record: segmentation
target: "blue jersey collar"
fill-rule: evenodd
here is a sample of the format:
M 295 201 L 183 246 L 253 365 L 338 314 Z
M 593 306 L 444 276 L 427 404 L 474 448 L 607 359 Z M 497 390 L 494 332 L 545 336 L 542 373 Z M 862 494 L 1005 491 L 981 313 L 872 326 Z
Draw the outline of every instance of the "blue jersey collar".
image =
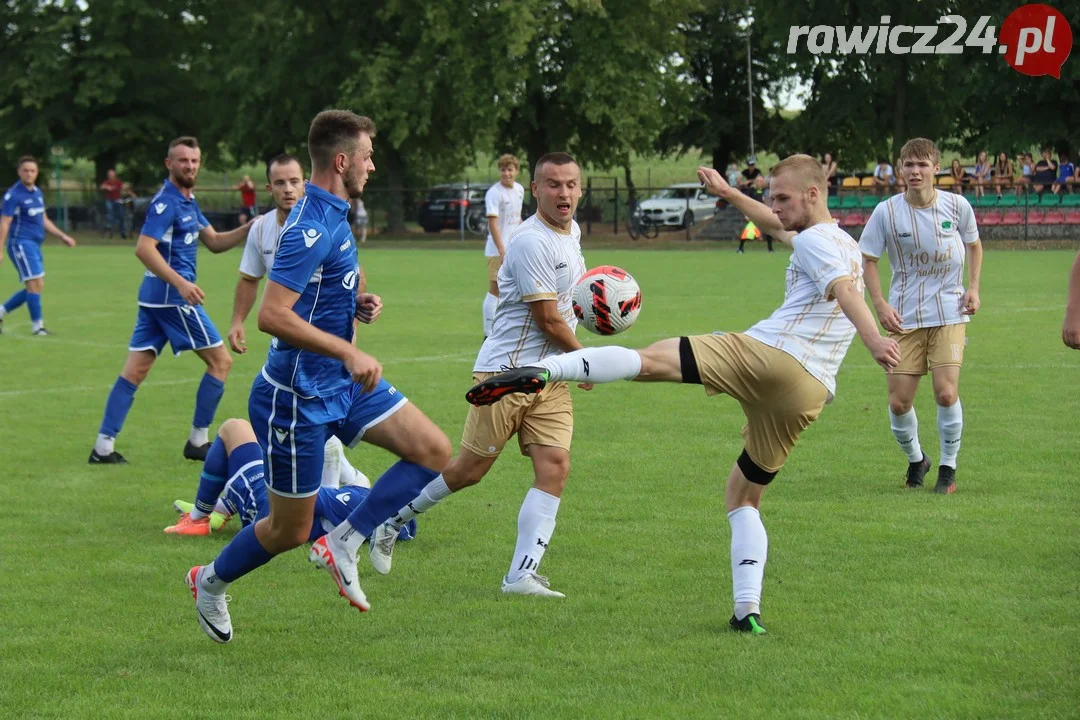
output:
M 347 201 L 309 182 L 305 182 L 305 193 L 311 196 L 313 196 L 343 212 L 347 213 L 350 207 Z
M 176 185 L 171 182 L 171 178 L 166 178 L 163 187 L 164 192 L 175 196 L 185 203 L 195 199 L 194 191 L 190 198 L 186 197 Z

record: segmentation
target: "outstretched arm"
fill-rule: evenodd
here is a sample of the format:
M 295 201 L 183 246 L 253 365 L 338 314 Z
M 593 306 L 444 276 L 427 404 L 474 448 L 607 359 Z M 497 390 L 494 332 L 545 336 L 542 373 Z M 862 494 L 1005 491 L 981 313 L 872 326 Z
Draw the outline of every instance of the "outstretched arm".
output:
M 213 227 L 208 225 L 200 230 L 199 236 L 204 245 L 215 254 L 227 251 L 244 241 L 253 222 L 254 217 L 240 227 L 224 232 L 217 232 Z

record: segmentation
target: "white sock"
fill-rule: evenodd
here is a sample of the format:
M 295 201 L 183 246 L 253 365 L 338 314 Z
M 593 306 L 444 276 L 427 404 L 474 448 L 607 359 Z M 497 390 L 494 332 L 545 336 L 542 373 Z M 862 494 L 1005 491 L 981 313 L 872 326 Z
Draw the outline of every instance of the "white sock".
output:
M 195 520 L 203 518 L 208 516 L 208 513 L 206 513 L 201 510 L 196 506 L 191 510 L 189 514 L 191 519 Z
M 32 331 L 37 331 L 44 327 L 43 318 L 36 321 L 32 321 L 31 326 Z
M 100 434 L 99 434 L 95 442 L 94 449 L 95 453 L 100 456 L 106 456 L 112 453 L 114 449 L 115 438 Z
M 549 357 L 534 365 L 549 370 L 549 382 L 562 381 L 604 383 L 620 380 L 632 380 L 641 373 L 641 357 L 636 351 L 618 346 L 607 346 L 584 349 Z
M 6 308 L 1 304 L 0 305 L 0 319 L 1 319 L 6 316 L 7 312 Z
M 483 313 L 484 333 L 485 337 L 491 335 L 494 318 L 498 303 L 498 297 L 490 293 L 486 293 L 483 303 Z
M 193 426 L 189 436 L 189 442 L 196 447 L 201 447 L 209 442 L 208 431 L 209 427 L 197 428 Z
M 437 478 L 428 483 L 416 498 L 398 511 L 397 515 L 388 521 L 394 527 L 400 528 L 418 515 L 430 509 L 452 493 L 446 484 L 443 476 L 439 474 Z
M 328 541 L 333 542 L 339 547 L 345 549 L 354 559 L 357 555 L 360 548 L 367 539 L 356 531 L 346 518 L 327 535 Z
M 760 602 L 764 569 L 767 557 L 768 541 L 766 532 L 757 509 L 750 506 L 742 506 L 728 513 L 728 518 L 732 529 L 731 550 L 731 559 L 735 617 L 740 620 L 752 613 L 760 613 Z
M 518 521 L 518 536 L 514 554 L 509 571 L 506 576 L 507 582 L 513 583 L 527 572 L 536 572 L 547 548 L 556 525 L 556 516 L 561 499 L 535 488 L 530 488 L 519 512 Z
M 918 422 L 915 410 L 913 406 L 908 412 L 897 416 L 890 407 L 889 416 L 891 429 L 901 449 L 907 457 L 910 464 L 922 461 L 923 455 L 918 437 Z
M 950 407 L 938 407 L 937 420 L 940 439 L 941 458 L 940 465 L 948 466 L 955 469 L 957 456 L 960 449 L 963 424 L 963 416 L 961 403 L 959 399 Z
M 229 509 L 221 499 L 218 499 L 215 504 L 214 511 L 218 513 L 226 516 L 230 516 L 231 512 Z
M 201 568 L 197 575 L 197 581 L 200 589 L 210 594 L 225 594 L 229 584 L 217 577 L 213 561 L 210 564 Z
M 349 463 L 344 459 L 342 442 L 337 438 L 332 436 L 324 445 L 324 461 L 322 469 L 321 486 L 333 489 L 340 487 L 341 466 L 342 462 Z

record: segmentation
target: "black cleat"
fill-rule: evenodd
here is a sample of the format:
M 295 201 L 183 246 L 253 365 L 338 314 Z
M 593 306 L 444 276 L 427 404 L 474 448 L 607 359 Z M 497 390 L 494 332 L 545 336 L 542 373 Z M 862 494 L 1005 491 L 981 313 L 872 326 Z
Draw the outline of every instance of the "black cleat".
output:
M 931 466 L 930 459 L 924 454 L 921 461 L 909 463 L 906 476 L 905 487 L 909 489 L 918 489 L 924 487 L 924 479 L 928 472 Z
M 96 450 L 92 450 L 88 460 L 88 464 L 117 464 L 124 465 L 128 463 L 122 455 L 115 451 L 112 452 L 107 455 L 99 455 Z
M 540 392 L 545 388 L 548 381 L 548 370 L 537 367 L 522 367 L 499 373 L 473 387 L 466 394 L 466 400 L 473 405 L 480 406 L 492 405 L 506 395 L 512 393 L 536 394 Z
M 951 494 L 956 492 L 955 468 L 943 465 L 939 466 L 938 478 L 934 490 L 935 493 L 944 494 Z
M 196 461 L 205 462 L 209 450 L 211 446 L 209 442 L 199 446 L 194 445 L 190 441 L 187 441 L 183 450 L 183 455 L 185 459 Z
M 731 629 L 736 631 L 749 633 L 757 635 L 766 634 L 766 630 L 760 623 L 760 615 L 756 613 L 752 613 L 739 620 L 733 615 L 729 622 Z
M 41 327 L 32 331 L 32 335 L 37 336 L 51 336 L 54 334 L 43 327 Z

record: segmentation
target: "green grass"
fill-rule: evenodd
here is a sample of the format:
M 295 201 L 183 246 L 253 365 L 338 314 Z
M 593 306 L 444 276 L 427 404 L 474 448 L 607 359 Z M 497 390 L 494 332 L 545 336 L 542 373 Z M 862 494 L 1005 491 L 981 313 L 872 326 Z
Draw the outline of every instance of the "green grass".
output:
M 107 393 L 123 361 L 142 271 L 129 249 L 82 247 L 67 251 L 49 245 L 45 311 L 55 338 L 31 338 L 24 309 L 7 320 L 0 341 L 0 402 L 4 423 L 0 500 L 0 707 L 5 718 L 376 717 L 1026 718 L 1077 717 L 1080 650 L 1077 423 L 1080 414 L 1080 358 L 1059 341 L 1069 252 L 990 252 L 985 259 L 983 308 L 971 325 L 961 391 L 967 418 L 956 496 L 900 491 L 904 460 L 887 428 L 884 378 L 856 340 L 840 373 L 838 397 L 803 437 L 762 504 L 771 543 L 762 609 L 769 634 L 758 639 L 730 633 L 729 533 L 721 486 L 742 445 L 738 404 L 691 387 L 620 384 L 578 394 L 574 466 L 543 571 L 568 598 L 556 603 L 500 596 L 499 582 L 512 553 L 518 507 L 531 479 L 527 460 L 508 450 L 485 481 L 421 518 L 418 540 L 400 547 L 391 577 L 361 569 L 373 612 L 358 615 L 295 550 L 233 586 L 234 643 L 216 646 L 199 631 L 183 577 L 190 565 L 210 561 L 229 537 L 166 538 L 173 498 L 193 496 L 199 467 L 180 458 L 202 365 L 195 356 L 162 357 L 139 393 L 117 447 L 132 461 L 128 467 L 88 467 L 86 462 Z M 386 375 L 457 442 L 467 409 L 462 397 L 479 339 L 484 270 L 478 243 L 465 250 L 364 250 L 362 260 L 387 309 L 360 341 L 384 363 Z M 585 249 L 589 264 L 614 263 L 633 271 L 645 291 L 641 320 L 619 341 L 635 346 L 673 335 L 745 328 L 772 311 L 782 298 L 784 254 Z M 203 251 L 199 273 L 210 315 L 224 328 L 229 314 L 238 253 L 214 257 Z M 245 414 L 248 389 L 267 345 L 251 323 L 250 353 L 237 358 L 217 420 Z M 923 445 L 938 458 L 933 402 L 928 382 L 917 397 Z M 349 454 L 373 478 L 390 464 L 387 453 L 364 446 Z M 15 290 L 13 271 L 0 265 L 1 295 Z

